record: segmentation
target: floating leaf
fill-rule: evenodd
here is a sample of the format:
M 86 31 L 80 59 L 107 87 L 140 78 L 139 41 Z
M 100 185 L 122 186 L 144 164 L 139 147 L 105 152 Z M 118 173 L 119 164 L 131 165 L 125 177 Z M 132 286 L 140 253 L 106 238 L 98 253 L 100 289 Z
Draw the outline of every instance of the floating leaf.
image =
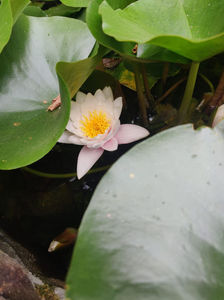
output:
M 9 40 L 11 33 L 13 25 L 17 19 L 19 15 L 20 15 L 25 7 L 29 2 L 29 0 L 2 0 L 0 4 L 0 53 Z
M 135 44 L 133 43 L 121 43 L 117 41 L 111 37 L 105 35 L 102 29 L 102 22 L 101 17 L 98 13 L 99 6 L 103 0 L 96 0 L 91 2 L 87 9 L 86 21 L 91 32 L 98 42 L 106 47 L 110 48 L 119 53 L 123 55 L 127 55 L 131 58 L 135 59 L 135 55 L 131 52 Z M 123 5 L 133 2 L 134 1 L 129 0 L 129 2 L 127 2 L 127 0 L 120 1 L 123 2 Z M 113 0 L 112 2 L 111 0 L 111 6 L 112 4 Z
M 37 160 L 47 153 L 55 144 L 65 128 L 69 116 L 70 96 L 69 90 L 74 93 L 79 89 L 81 84 L 85 81 L 87 72 L 86 70 L 77 69 L 76 65 L 71 68 L 73 72 L 68 76 L 71 81 L 67 82 L 63 72 L 69 63 L 60 63 L 58 67 L 58 72 L 60 87 L 59 91 L 57 75 L 55 69 L 56 63 L 60 61 L 72 61 L 76 64 L 82 64 L 82 61 L 86 59 L 92 51 L 95 41 L 88 29 L 86 24 L 78 20 L 60 17 L 40 18 L 21 16 L 14 27 L 10 41 L 0 56 L 0 133 L 1 137 L 0 144 L 0 169 L 10 169 L 27 165 Z M 61 107 L 52 112 L 46 110 L 52 101 L 60 92 L 62 102 Z M 78 77 L 78 81 L 73 80 Z M 74 72 L 76 77 L 73 77 Z
M 103 178 L 96 190 L 82 222 L 72 262 L 67 280 L 67 299 L 98 300 L 112 299 L 147 300 L 211 300 L 224 298 L 224 252 L 223 241 L 224 219 L 223 215 L 224 207 L 223 195 L 224 191 L 223 179 L 224 173 L 224 124 L 218 128 L 213 130 L 205 127 L 195 131 L 190 124 L 170 129 L 150 138 L 134 147 L 115 163 Z
M 30 16 L 41 17 L 45 17 L 47 16 L 46 12 L 39 7 L 37 6 L 30 5 L 25 8 L 23 13 L 26 15 Z
M 219 53 L 224 51 L 224 23 L 223 19 L 224 9 L 223 0 L 202 0 L 198 1 L 192 0 L 172 0 L 168 1 L 160 0 L 140 0 L 122 10 L 120 9 L 115 10 L 104 0 L 100 6 L 99 12 L 102 16 L 103 22 L 103 29 L 105 33 L 113 37 L 119 41 L 132 41 L 136 43 L 150 43 L 167 49 L 195 61 L 202 61 Z
M 144 60 L 150 59 L 151 60 L 159 60 L 161 61 L 178 63 L 186 64 L 190 62 L 190 60 L 186 58 L 168 50 L 151 44 L 138 44 L 138 48 L 136 57 L 137 57 Z
M 62 4 L 57 6 L 52 7 L 47 10 L 45 10 L 46 14 L 49 16 L 70 16 L 74 14 L 75 13 L 79 12 L 81 8 L 77 7 L 69 7 Z
M 159 47 L 152 45 L 145 45 L 140 52 L 139 49 L 137 55 L 134 55 L 133 50 L 136 44 L 135 42 L 128 42 L 130 41 L 122 42 L 117 40 L 106 34 L 105 33 L 102 28 L 102 19 L 99 13 L 99 7 L 103 0 L 95 0 L 90 3 L 87 9 L 87 23 L 92 33 L 98 42 L 103 45 L 107 47 L 124 56 L 128 57 L 128 59 L 136 60 L 137 58 L 143 60 L 163 60 L 173 62 L 177 62 L 186 63 L 189 61 L 183 57 Z M 108 0 L 108 4 L 109 3 L 113 9 L 126 7 L 129 4 L 135 2 L 135 0 Z
M 73 7 L 87 7 L 88 5 L 92 0 L 61 0 L 61 2 L 68 6 Z

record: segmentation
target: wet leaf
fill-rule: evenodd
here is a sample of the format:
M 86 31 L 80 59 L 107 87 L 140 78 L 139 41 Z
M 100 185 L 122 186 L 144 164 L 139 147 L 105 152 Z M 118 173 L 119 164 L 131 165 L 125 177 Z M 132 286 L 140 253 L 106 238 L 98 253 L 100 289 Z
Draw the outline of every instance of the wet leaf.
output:
M 47 10 L 45 10 L 46 14 L 49 16 L 70 16 L 74 14 L 75 13 L 80 11 L 80 8 L 78 7 L 69 7 L 62 4 L 54 7 L 52 7 Z
M 30 16 L 41 17 L 45 17 L 47 16 L 46 12 L 39 7 L 37 6 L 32 6 L 30 5 L 26 7 L 23 13 L 26 15 Z
M 195 0 L 185 0 L 181 1 L 177 0 L 166 1 L 162 0 L 140 0 L 122 10 L 120 9 L 115 10 L 104 0 L 100 6 L 99 12 L 102 16 L 103 24 L 103 32 L 121 42 L 132 42 L 143 44 L 148 43 L 165 48 L 180 55 L 195 61 L 202 61 L 224 51 L 224 24 L 223 20 L 224 8 L 222 0 L 201 0 L 196 2 Z
M 127 57 L 127 58 L 135 61 L 137 57 L 140 60 L 158 60 L 185 63 L 189 61 L 185 58 L 176 54 L 177 53 L 171 53 L 165 49 L 152 45 L 147 45 L 143 47 L 138 47 L 138 53 L 134 55 L 133 50 L 137 43 L 127 41 L 123 42 L 116 39 L 106 34 L 105 33 L 102 28 L 102 18 L 99 13 L 99 9 L 100 5 L 104 0 L 93 0 L 89 5 L 87 9 L 87 23 L 93 35 L 99 43 L 113 50 L 123 56 Z M 121 8 L 125 8 L 129 4 L 136 2 L 135 0 L 108 0 L 108 2 L 113 9 Z
M 61 2 L 68 6 L 75 7 L 87 7 L 90 2 L 94 0 L 61 0 Z
M 224 125 L 222 121 L 215 130 L 207 127 L 194 130 L 191 124 L 173 128 L 163 132 L 138 144 L 119 159 L 106 174 L 101 181 L 96 190 L 81 224 L 73 258 L 67 281 L 67 295 L 68 299 L 97 300 L 113 299 L 146 300 L 205 300 L 224 299 L 224 268 L 224 252 L 223 241 L 224 219 L 223 215 L 224 207 L 223 197 L 224 189 L 223 181 L 224 171 Z
M 0 53 L 9 40 L 11 33 L 13 25 L 16 21 L 18 17 L 29 2 L 29 0 L 2 0 L 0 4 Z
M 86 79 L 89 73 L 81 68 L 77 70 L 77 64 L 82 64 L 85 59 L 89 56 L 93 48 L 95 41 L 88 29 L 85 23 L 78 20 L 60 17 L 40 18 L 21 16 L 14 27 L 13 33 L 9 43 L 0 56 L 0 132 L 1 136 L 0 147 L 0 169 L 11 169 L 27 165 L 37 160 L 47 153 L 55 144 L 64 130 L 69 117 L 70 99 Z M 62 103 L 61 107 L 51 112 L 47 110 L 52 101 L 60 93 Z M 59 63 L 58 67 L 58 79 L 55 68 L 58 61 L 66 61 L 75 63 Z M 69 67 L 70 74 L 66 73 Z M 86 67 L 88 70 L 88 62 L 86 62 Z

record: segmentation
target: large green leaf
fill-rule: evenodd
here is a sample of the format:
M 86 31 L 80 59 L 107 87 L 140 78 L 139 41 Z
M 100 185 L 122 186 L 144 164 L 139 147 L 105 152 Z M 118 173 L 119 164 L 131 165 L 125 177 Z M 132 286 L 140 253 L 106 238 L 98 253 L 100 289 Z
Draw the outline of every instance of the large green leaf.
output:
M 96 190 L 82 222 L 67 282 L 68 288 L 67 295 L 69 299 L 96 300 L 137 300 L 224 300 L 224 187 L 223 183 L 224 173 L 224 124 L 222 129 L 202 128 L 198 130 L 193 130 L 192 125 L 186 125 L 167 130 L 139 144 L 123 156 L 105 175 Z
M 100 6 L 99 12 L 102 14 L 104 32 L 120 41 L 133 41 L 137 43 L 145 43 L 149 42 L 152 44 L 163 47 L 195 61 L 202 61 L 219 53 L 224 51 L 224 18 L 223 20 L 224 9 L 223 0 L 181 0 L 172 0 L 168 1 L 164 0 L 140 0 L 122 10 L 120 9 L 114 10 L 105 0 Z
M 146 60 L 150 59 L 151 60 L 158 60 L 168 62 L 180 63 L 185 64 L 190 62 L 190 60 L 173 52 L 161 47 L 150 44 L 138 44 L 137 54 L 136 56 L 141 59 Z
M 13 25 L 22 11 L 29 2 L 29 0 L 2 0 L 0 4 L 0 53 L 9 40 L 11 33 Z
M 135 59 L 135 57 L 133 53 L 132 54 L 132 50 L 135 45 L 134 43 L 121 43 L 116 41 L 116 40 L 109 36 L 105 35 L 103 31 L 102 30 L 102 22 L 101 17 L 98 13 L 99 6 L 103 0 L 96 0 L 91 2 L 87 9 L 86 21 L 91 32 L 98 42 L 106 47 L 110 48 L 119 53 L 123 55 L 129 56 L 130 58 Z M 123 0 L 124 3 L 127 3 L 127 1 Z M 129 3 L 133 2 L 134 1 L 129 1 Z
M 98 11 L 101 4 L 103 0 L 94 0 L 89 4 L 87 11 L 87 23 L 92 33 L 99 43 L 113 50 L 123 56 L 125 56 L 129 59 L 136 60 L 136 56 L 133 54 L 132 50 L 136 43 L 128 42 L 122 42 L 118 41 L 110 36 L 106 35 L 103 31 L 102 26 L 102 19 Z M 159 47 L 152 45 L 145 45 L 143 48 L 141 45 L 141 50 L 137 54 L 137 58 L 140 60 L 146 60 L 144 61 L 153 60 L 157 60 L 175 62 L 187 63 L 189 61 L 183 57 Z M 108 0 L 108 2 L 114 9 L 119 8 L 124 8 L 129 4 L 134 2 L 137 0 Z
M 10 169 L 26 165 L 40 158 L 48 152 L 57 141 L 64 129 L 68 120 L 69 115 L 70 97 L 69 92 L 64 82 L 65 81 L 73 95 L 77 90 L 88 75 L 88 71 L 83 73 L 83 69 L 82 61 L 86 59 L 92 51 L 95 41 L 88 29 L 86 24 L 81 21 L 62 17 L 40 18 L 21 16 L 14 27 L 10 41 L 0 56 L 0 169 Z M 79 67 L 73 66 L 73 72 L 79 77 L 79 81 L 73 82 L 74 77 L 70 73 L 70 84 L 64 75 L 68 63 L 60 63 L 59 70 L 60 93 L 62 94 L 62 107 L 52 112 L 46 110 L 53 100 L 59 93 L 59 88 L 57 76 L 55 69 L 56 63 L 60 61 L 75 62 L 79 63 Z

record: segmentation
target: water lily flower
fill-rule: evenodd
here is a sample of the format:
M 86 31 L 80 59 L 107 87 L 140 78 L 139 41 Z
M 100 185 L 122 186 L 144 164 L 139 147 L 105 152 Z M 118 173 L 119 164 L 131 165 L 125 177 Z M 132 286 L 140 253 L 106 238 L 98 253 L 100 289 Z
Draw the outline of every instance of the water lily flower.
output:
M 140 126 L 131 124 L 125 124 L 121 125 L 119 119 L 122 109 L 122 98 L 120 97 L 114 100 L 111 88 L 106 86 L 103 90 L 98 89 L 93 96 L 91 93 L 85 94 L 78 91 L 76 98 L 76 102 L 72 101 L 71 104 L 71 111 L 69 120 L 65 131 L 57 142 L 84 145 L 79 154 L 77 164 L 77 177 L 79 179 L 85 175 L 101 156 L 105 150 L 109 151 L 113 151 L 117 150 L 119 144 L 125 144 L 133 142 L 146 137 L 150 134 L 146 129 Z
M 224 120 L 224 104 L 220 105 L 222 106 L 219 106 L 216 112 L 215 116 L 213 120 L 212 127 L 213 128 L 219 123 L 223 120 Z

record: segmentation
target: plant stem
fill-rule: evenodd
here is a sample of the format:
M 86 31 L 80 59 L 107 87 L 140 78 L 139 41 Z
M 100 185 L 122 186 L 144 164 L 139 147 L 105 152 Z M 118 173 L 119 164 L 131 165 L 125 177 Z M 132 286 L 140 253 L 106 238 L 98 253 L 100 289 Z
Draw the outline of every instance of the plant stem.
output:
M 200 62 L 192 62 L 190 69 L 186 86 L 184 94 L 181 105 L 179 110 L 179 114 L 178 123 L 181 124 L 185 121 L 191 102 L 195 85 L 197 77 L 197 75 L 199 67 Z
M 165 62 L 164 65 L 162 77 L 162 82 L 163 88 L 165 87 L 168 76 L 170 63 L 169 62 Z
M 220 105 L 224 103 L 224 68 L 221 76 L 217 87 L 214 93 L 209 102 L 208 108 L 207 109 L 207 113 L 211 113 L 214 110 Z
M 138 64 L 135 64 L 135 79 L 136 87 L 138 98 L 140 111 L 142 116 L 144 125 L 147 127 L 148 127 L 149 123 L 147 114 L 147 110 L 145 98 L 142 87 L 142 80 Z
M 161 97 L 157 99 L 157 104 L 158 104 L 162 101 L 173 91 L 183 82 L 186 80 L 186 77 L 183 78 L 178 81 L 165 92 Z
M 143 81 L 144 87 L 148 101 L 150 110 L 153 111 L 155 107 L 155 102 L 150 90 L 148 81 L 147 74 L 145 67 L 144 63 L 143 65 L 142 63 L 141 70 Z
M 77 174 L 76 172 L 72 173 L 54 174 L 56 173 L 47 173 L 33 169 L 29 167 L 24 167 L 20 169 L 23 170 L 34 175 L 47 178 L 54 178 L 58 179 L 63 178 L 69 178 L 77 176 Z M 107 170 L 110 166 L 111 165 L 107 165 L 105 166 L 93 169 L 88 172 L 88 174 L 95 173 Z
M 214 87 L 212 83 L 204 74 L 200 73 L 198 75 L 207 83 L 210 89 L 210 91 L 213 95 L 215 91 Z

